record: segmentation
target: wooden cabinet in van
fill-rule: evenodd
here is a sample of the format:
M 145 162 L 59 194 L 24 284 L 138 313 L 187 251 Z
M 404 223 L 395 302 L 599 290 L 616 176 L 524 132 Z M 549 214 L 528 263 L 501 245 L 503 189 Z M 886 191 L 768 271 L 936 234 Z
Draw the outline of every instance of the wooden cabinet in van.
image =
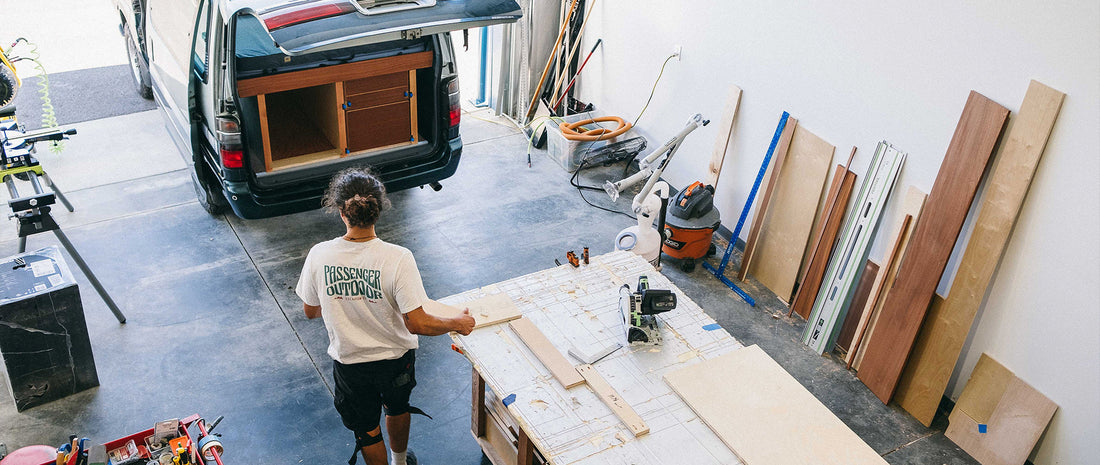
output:
M 395 147 L 416 144 L 418 140 L 416 69 L 432 67 L 432 52 L 428 51 L 240 80 L 237 84 L 239 98 L 256 97 L 264 155 L 264 171 L 272 171 Z

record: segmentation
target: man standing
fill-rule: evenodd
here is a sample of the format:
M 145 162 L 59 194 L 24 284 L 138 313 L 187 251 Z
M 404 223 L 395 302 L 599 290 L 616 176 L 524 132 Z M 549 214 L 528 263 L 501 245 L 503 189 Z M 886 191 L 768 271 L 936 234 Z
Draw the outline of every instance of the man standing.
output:
M 415 465 L 417 459 L 407 448 L 411 413 L 424 413 L 408 403 L 415 383 L 415 350 L 418 346 L 417 335 L 434 336 L 454 331 L 467 335 L 473 330 L 474 320 L 467 310 L 456 318 L 440 318 L 427 314 L 421 306 L 428 300 L 413 256 L 407 248 L 384 242 L 376 236 L 374 225 L 382 211 L 389 206 L 383 183 L 365 170 L 349 168 L 334 177 L 324 198 L 324 205 L 339 213 L 346 227 L 346 235 L 314 245 L 307 256 L 295 293 L 304 301 L 304 313 L 310 319 L 322 317 L 329 336 L 328 354 L 334 359 L 335 405 L 345 426 L 355 434 L 357 448 L 368 465 L 385 465 L 387 454 L 380 428 L 380 416 L 384 408 L 390 451 L 390 465 Z M 355 465 L 357 455 L 354 451 L 348 465 Z

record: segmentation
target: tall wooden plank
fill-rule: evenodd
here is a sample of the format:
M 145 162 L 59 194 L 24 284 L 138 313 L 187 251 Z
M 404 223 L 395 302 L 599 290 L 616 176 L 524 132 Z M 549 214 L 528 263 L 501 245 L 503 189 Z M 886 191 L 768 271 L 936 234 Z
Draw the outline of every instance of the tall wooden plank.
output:
M 705 184 L 717 187 L 717 184 L 724 160 L 729 144 L 732 139 L 742 93 L 742 89 L 736 85 L 732 85 L 722 115 L 718 129 L 718 135 L 708 168 L 708 172 Z
M 539 360 L 551 373 L 560 384 L 568 389 L 584 383 L 584 379 L 576 369 L 530 320 L 521 317 L 508 323 L 510 327 Z
M 912 230 L 922 211 L 926 195 L 914 186 L 909 186 L 901 211 L 900 221 L 893 229 L 892 237 L 894 238 L 893 246 L 887 255 L 887 259 L 872 290 L 872 297 L 868 302 L 851 348 L 848 353 L 845 360 L 848 368 L 855 366 L 857 370 L 862 359 L 865 347 L 864 342 L 870 339 L 881 308 L 889 291 L 893 286 L 896 275 L 904 256 Z
M 926 426 L 930 425 L 951 376 L 977 312 L 991 283 L 994 272 L 1008 243 L 1009 237 L 1060 110 L 1065 94 L 1032 80 L 1018 114 L 1007 130 L 995 167 L 987 182 L 988 187 L 972 234 L 959 264 L 959 268 L 943 306 L 927 316 L 899 383 L 896 396 L 897 402 Z
M 815 241 L 811 256 L 805 267 L 806 272 L 801 280 L 798 290 L 790 306 L 790 313 L 796 313 L 806 320 L 811 312 L 825 274 L 830 256 L 835 246 L 837 236 L 843 224 L 844 217 L 858 175 L 838 164 L 837 169 L 837 176 L 843 177 L 836 197 L 826 206 L 825 217 L 821 233 Z
M 763 181 L 765 184 L 761 186 L 763 190 L 763 195 L 757 206 L 749 232 L 747 236 L 738 273 L 738 279 L 744 281 L 747 277 L 749 267 L 753 259 L 762 226 L 769 212 L 769 207 L 775 187 L 778 183 L 778 179 L 783 169 L 784 164 L 797 123 L 797 119 L 789 117 L 782 131 L 779 142 L 774 153 L 774 159 L 772 163 L 770 176 Z
M 948 148 L 935 183 L 925 205 L 925 211 L 916 224 L 910 246 L 899 270 L 895 284 L 886 299 L 873 338 L 869 341 L 865 357 L 857 375 L 885 404 L 891 399 L 925 313 L 960 231 L 986 166 L 1000 135 L 1008 114 L 1007 109 L 972 90 Z
M 821 197 L 830 163 L 836 148 L 801 126 L 796 126 L 784 165 L 775 186 L 774 196 L 768 207 L 768 212 L 758 239 L 754 256 L 759 258 L 749 262 L 749 270 L 759 282 L 771 290 L 784 302 L 790 302 Z
M 880 266 L 870 260 L 867 260 L 864 270 L 857 285 L 850 309 L 844 321 L 837 342 L 837 347 L 847 352 L 851 347 L 859 321 L 861 320 L 873 286 L 879 275 Z
M 886 464 L 882 458 L 796 380 L 758 346 L 754 345 L 666 374 L 665 381 L 746 465 L 783 465 L 792 464 L 843 465 Z M 731 376 L 736 377 L 736 382 L 731 382 Z

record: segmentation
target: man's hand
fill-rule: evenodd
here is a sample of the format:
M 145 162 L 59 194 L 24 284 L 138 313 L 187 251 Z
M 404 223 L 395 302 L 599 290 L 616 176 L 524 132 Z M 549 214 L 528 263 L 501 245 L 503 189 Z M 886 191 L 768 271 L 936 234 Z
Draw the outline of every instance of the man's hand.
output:
M 475 324 L 475 320 L 471 315 L 469 309 L 465 308 L 462 314 L 454 318 L 455 326 L 454 331 L 455 331 L 464 336 L 470 334 L 474 328 Z

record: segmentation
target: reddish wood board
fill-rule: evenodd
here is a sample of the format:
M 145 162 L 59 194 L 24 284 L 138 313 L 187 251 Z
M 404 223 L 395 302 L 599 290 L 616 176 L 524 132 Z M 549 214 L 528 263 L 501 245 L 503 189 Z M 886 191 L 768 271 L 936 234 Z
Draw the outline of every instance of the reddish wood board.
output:
M 829 258 L 835 245 L 837 235 L 843 223 L 844 216 L 857 178 L 856 174 L 842 166 L 838 165 L 834 179 L 838 177 L 842 178 L 839 189 L 835 197 L 831 197 L 826 206 L 820 234 L 816 235 L 811 257 L 806 267 L 806 273 L 791 304 L 788 316 L 792 313 L 796 313 L 803 318 L 808 318 L 811 312 L 827 268 Z
M 887 297 L 875 329 L 875 336 L 870 340 L 858 376 L 880 400 L 887 404 L 891 399 L 929 303 L 940 279 L 977 190 L 978 185 L 1007 119 L 1008 109 L 976 92 L 971 91 L 922 214 L 914 229 L 912 239 L 898 273 L 894 287 Z
M 839 336 L 836 345 L 846 352 L 850 351 L 850 347 L 855 335 L 858 324 L 862 316 L 880 267 L 870 260 L 868 260 L 862 273 Z

